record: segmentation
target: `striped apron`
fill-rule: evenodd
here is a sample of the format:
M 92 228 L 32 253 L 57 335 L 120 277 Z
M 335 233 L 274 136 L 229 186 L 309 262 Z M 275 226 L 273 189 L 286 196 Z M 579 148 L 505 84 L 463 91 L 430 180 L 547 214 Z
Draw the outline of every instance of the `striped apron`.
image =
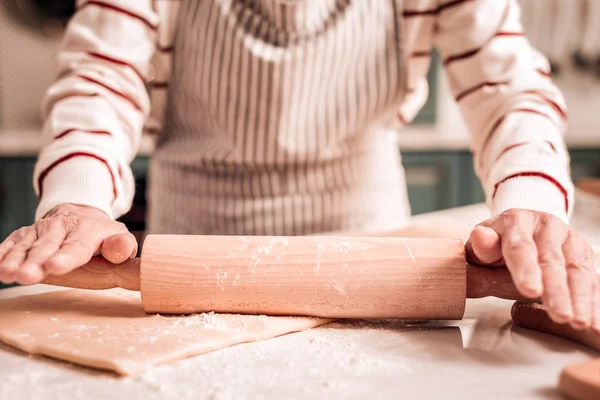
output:
M 406 191 L 405 178 L 394 133 L 386 127 L 406 94 L 406 64 L 403 40 L 402 2 L 397 0 L 245 0 L 187 0 L 180 7 L 165 124 L 150 165 L 148 231 L 152 233 L 267 235 L 302 235 L 344 230 L 372 231 L 398 228 L 405 224 L 410 214 Z

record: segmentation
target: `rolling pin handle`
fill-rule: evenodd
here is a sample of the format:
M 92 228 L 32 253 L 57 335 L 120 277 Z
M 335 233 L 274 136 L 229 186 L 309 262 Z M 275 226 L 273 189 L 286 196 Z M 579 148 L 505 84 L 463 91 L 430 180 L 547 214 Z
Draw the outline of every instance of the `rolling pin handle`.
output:
M 474 298 L 495 297 L 508 300 L 532 300 L 525 297 L 519 292 L 515 286 L 509 271 L 506 267 L 498 267 L 480 266 L 467 263 L 467 298 Z
M 41 283 L 50 285 L 93 290 L 103 290 L 115 288 L 122 288 L 127 290 L 140 291 L 140 258 L 131 258 L 120 264 L 115 264 L 108 261 L 99 255 L 91 259 L 88 263 L 62 276 L 47 276 Z

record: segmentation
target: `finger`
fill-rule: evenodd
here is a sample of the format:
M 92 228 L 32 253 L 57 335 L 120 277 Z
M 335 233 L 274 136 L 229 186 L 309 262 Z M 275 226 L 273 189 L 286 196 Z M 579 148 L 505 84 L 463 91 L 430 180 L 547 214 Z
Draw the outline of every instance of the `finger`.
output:
M 538 262 L 538 255 L 535 243 L 533 240 L 533 233 L 534 219 L 530 213 L 522 213 L 503 221 L 499 221 L 496 230 L 500 235 L 501 244 L 503 257 L 506 265 L 510 272 L 516 287 L 523 296 L 530 298 L 539 298 L 542 293 L 542 280 L 540 268 Z
M 18 270 L 25 259 L 29 250 L 37 238 L 37 231 L 33 228 L 27 228 L 21 236 L 5 255 L 0 265 L 0 270 L 4 270 L 4 278 L 6 283 L 18 281 Z
M 38 229 L 39 233 L 39 238 L 33 245 L 30 250 L 17 275 L 18 281 L 24 284 L 30 284 L 39 283 L 44 277 L 45 273 L 43 268 L 43 264 L 58 251 L 66 236 L 66 230 L 64 226 L 60 221 L 56 219 L 45 224 L 40 224 Z
M 573 310 L 573 318 L 571 322 L 572 327 L 576 329 L 586 329 L 590 326 L 592 318 L 594 295 L 593 291 L 595 287 L 593 280 L 595 274 L 593 262 L 593 252 L 589 247 L 586 242 L 582 239 L 575 235 L 569 235 L 563 245 L 562 249 L 565 259 L 567 278 Z
M 565 258 L 563 254 L 562 245 L 566 238 L 566 234 L 568 229 L 561 221 L 555 218 L 545 218 L 539 222 L 538 230 L 534 233 L 534 238 L 538 251 L 538 260 L 542 273 L 543 291 L 542 300 L 549 315 L 556 323 L 567 323 L 571 321 L 573 316 L 573 308 L 568 283 Z
M 109 261 L 116 264 L 122 263 L 137 253 L 137 248 L 138 246 L 137 241 L 131 232 L 127 231 L 110 236 L 103 241 L 101 248 L 101 253 L 104 258 Z
M 467 259 L 470 263 L 482 265 L 493 265 L 498 266 L 503 264 L 502 251 L 500 237 L 494 229 L 480 225 L 479 225 L 474 228 L 466 245 Z
M 2 266 L 2 261 L 7 253 L 15 246 L 17 242 L 15 238 L 9 236 L 0 246 L 0 281 L 6 283 L 11 283 L 15 281 L 8 282 L 9 276 L 12 276 L 14 271 L 6 268 Z
M 76 229 L 68 234 L 65 240 L 60 248 L 44 265 L 45 270 L 50 274 L 60 276 L 68 273 L 86 263 L 97 253 L 101 240 L 98 236 L 98 232 L 94 234 L 88 230 Z
M 32 228 L 28 227 L 24 227 L 15 231 L 8 236 L 0 245 L 0 265 L 1 267 L 2 261 L 11 248 Z

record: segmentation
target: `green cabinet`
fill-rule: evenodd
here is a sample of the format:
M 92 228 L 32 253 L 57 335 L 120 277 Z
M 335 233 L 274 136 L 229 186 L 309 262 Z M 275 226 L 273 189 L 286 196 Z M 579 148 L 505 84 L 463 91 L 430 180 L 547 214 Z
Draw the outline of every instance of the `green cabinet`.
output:
M 472 154 L 468 151 L 452 151 L 411 151 L 402 153 L 402 159 L 406 174 L 409 200 L 414 214 L 418 214 L 485 201 L 483 191 L 474 171 Z M 35 157 L 0 157 L 0 237 L 3 241 L 12 231 L 33 222 L 37 202 L 32 185 L 32 179 Z M 142 230 L 145 216 L 145 206 L 146 176 L 148 169 L 148 157 L 143 156 L 135 159 L 131 165 L 136 181 L 135 207 L 123 219 L 132 230 Z M 571 154 L 571 172 L 574 180 L 585 176 L 600 176 L 600 149 L 572 149 Z
M 575 150 L 572 150 L 570 154 L 571 160 L 571 175 L 575 181 L 580 178 L 587 177 L 600 177 L 600 149 L 579 149 Z
M 401 155 L 405 171 L 409 200 L 413 214 L 419 214 L 434 210 L 444 209 L 457 206 L 460 202 L 460 192 L 454 185 L 460 181 L 460 172 L 459 168 L 460 154 L 447 152 L 408 152 Z
M 477 203 L 485 201 L 485 197 L 480 183 L 473 168 L 473 157 L 469 151 L 449 151 L 427 152 L 414 151 L 401 154 L 405 170 L 407 189 L 411 210 L 414 215 Z
M 410 151 L 402 154 L 403 164 L 405 169 L 409 200 L 414 215 L 449 208 L 484 202 L 485 198 L 483 190 L 474 170 L 472 154 L 468 151 L 455 151 L 425 152 Z M 572 178 L 576 180 L 583 177 L 600 177 L 600 149 L 570 149 L 570 155 L 571 161 L 570 165 Z
M 32 184 L 33 171 L 35 160 L 27 157 L 8 157 L 4 158 L 0 158 L 0 238 L 2 242 L 10 233 L 19 228 L 30 224 L 34 221 L 36 201 L 35 195 Z M 0 288 L 7 286 L 0 284 Z
M 33 170 L 35 163 L 35 159 L 30 158 L 11 157 L 9 158 L 0 158 L 0 236 L 2 241 L 12 232 L 18 228 L 32 223 L 35 215 L 36 200 L 32 182 Z
M 418 214 L 482 202 L 485 200 L 482 188 L 474 172 L 472 154 L 468 151 L 453 151 L 411 151 L 402 153 L 402 160 L 404 165 L 409 199 L 413 214 Z M 8 157 L 0 158 L 0 236 L 3 241 L 12 231 L 24 226 L 29 225 L 33 222 L 37 200 L 32 187 L 32 179 L 35 157 Z M 136 181 L 136 193 L 132 210 L 121 219 L 132 231 L 137 232 L 144 230 L 146 204 L 145 194 L 146 188 L 146 176 L 148 169 L 148 157 L 137 157 L 131 165 Z M 584 176 L 593 176 L 600 177 L 600 149 L 571 149 L 571 171 L 574 180 Z
M 427 78 L 429 90 L 428 97 L 425 103 L 417 115 L 412 123 L 417 125 L 434 124 L 436 121 L 436 106 L 438 98 L 438 91 L 437 89 L 438 77 L 441 70 L 441 63 L 437 51 L 433 51 L 432 56 L 431 65 L 429 69 Z

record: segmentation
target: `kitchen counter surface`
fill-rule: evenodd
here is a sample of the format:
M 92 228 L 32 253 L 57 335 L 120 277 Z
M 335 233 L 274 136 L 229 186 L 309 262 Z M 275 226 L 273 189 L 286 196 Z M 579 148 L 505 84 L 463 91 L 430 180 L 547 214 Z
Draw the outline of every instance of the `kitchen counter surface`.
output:
M 138 399 L 326 398 L 455 399 L 561 399 L 555 388 L 560 370 L 567 364 L 582 362 L 599 356 L 597 352 L 563 339 L 513 326 L 510 319 L 510 301 L 488 298 L 468 301 L 465 316 L 461 321 L 433 321 L 408 325 L 398 321 L 384 321 L 337 323 L 261 342 L 239 345 L 151 370 L 136 378 L 117 378 L 108 374 L 40 357 L 27 355 L 0 344 L 0 398 L 89 399 L 121 398 Z M 483 204 L 417 216 L 412 227 L 402 231 L 403 235 L 440 236 L 443 229 L 445 236 L 465 238 L 473 225 L 488 216 Z M 37 285 L 0 291 L 0 299 L 38 292 L 64 289 Z M 584 225 L 591 220 L 582 215 L 574 215 L 574 224 L 580 224 L 580 231 L 598 248 L 600 232 L 596 233 L 594 227 Z
M 397 133 L 397 141 L 399 148 L 403 151 L 468 151 L 470 144 L 470 136 L 462 130 L 453 133 L 446 129 L 428 125 L 421 126 L 410 126 Z M 40 130 L 0 130 L 0 156 L 31 156 L 36 157 L 40 149 Z M 595 133 L 591 135 L 567 135 L 566 144 L 573 149 L 600 148 L 600 136 Z M 153 138 L 144 134 L 137 154 L 141 156 L 152 154 L 154 147 Z
M 6 156 L 13 157 L 17 156 L 30 157 L 37 157 L 41 146 L 41 132 L 37 129 L 26 129 L 24 130 L 0 130 L 0 156 Z M 152 153 L 154 146 L 152 137 L 144 135 L 140 144 L 138 155 L 148 155 Z

